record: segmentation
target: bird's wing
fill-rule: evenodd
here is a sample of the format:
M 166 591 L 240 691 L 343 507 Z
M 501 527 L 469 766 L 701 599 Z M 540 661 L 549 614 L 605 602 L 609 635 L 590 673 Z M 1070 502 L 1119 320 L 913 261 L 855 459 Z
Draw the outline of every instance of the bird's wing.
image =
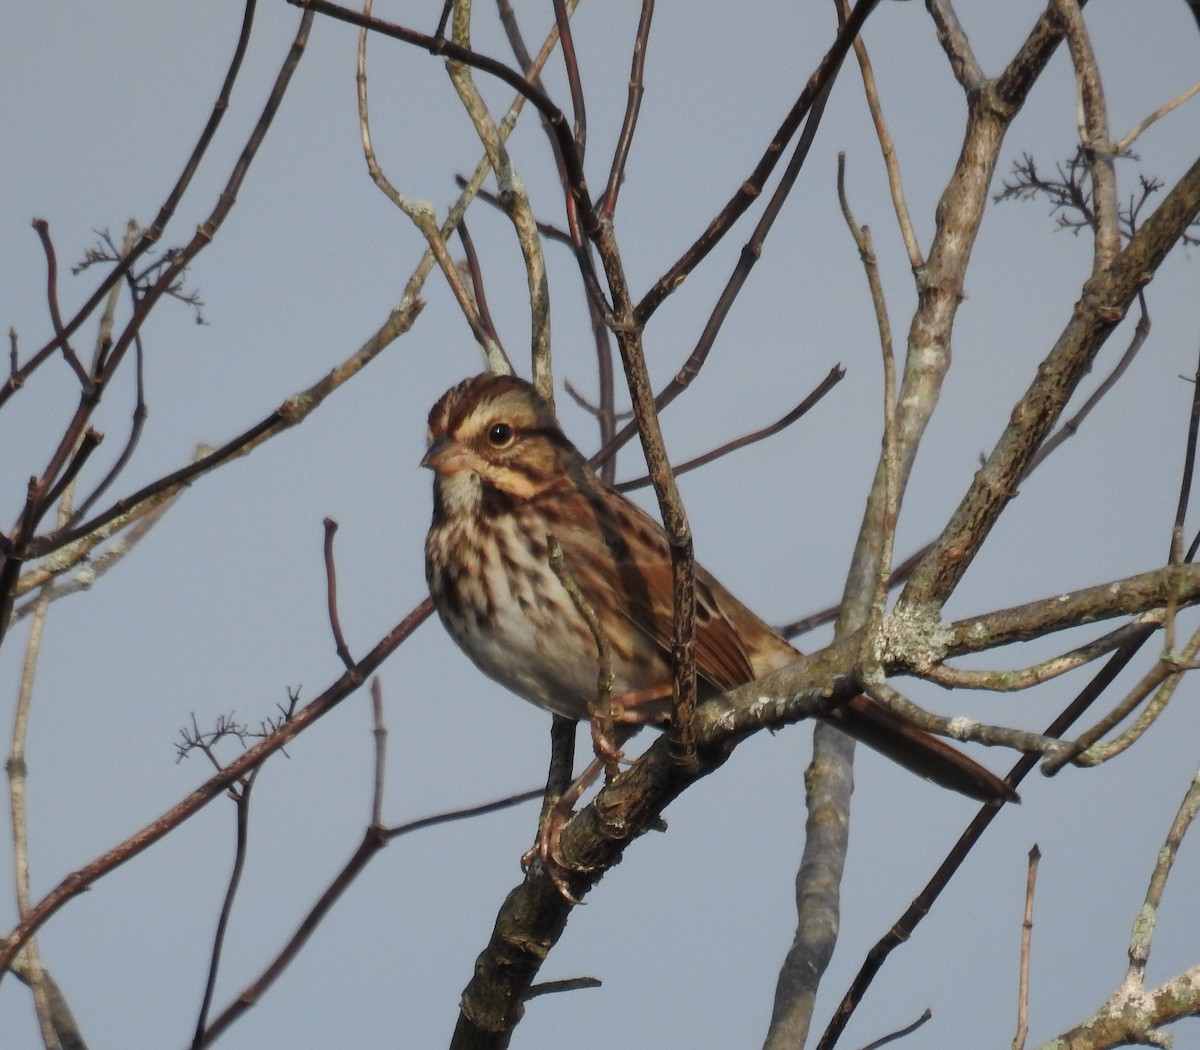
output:
M 650 640 L 669 660 L 673 622 L 672 572 L 669 545 L 662 527 L 638 506 L 612 490 L 600 490 L 598 481 L 584 496 L 585 505 L 566 517 L 575 527 L 565 525 L 554 533 L 584 594 L 603 623 L 605 612 L 628 623 L 641 636 Z M 747 649 L 723 607 L 730 603 L 742 607 L 706 572 L 697 566 L 695 627 L 697 675 L 718 693 L 750 681 L 756 676 Z

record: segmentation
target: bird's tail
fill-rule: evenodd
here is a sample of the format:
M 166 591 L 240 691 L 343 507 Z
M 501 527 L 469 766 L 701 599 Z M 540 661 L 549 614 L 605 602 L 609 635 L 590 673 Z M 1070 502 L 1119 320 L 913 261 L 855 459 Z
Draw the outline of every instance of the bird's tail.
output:
M 1020 801 L 1019 795 L 1009 784 L 943 740 L 909 724 L 866 696 L 860 695 L 830 711 L 825 720 L 916 774 L 979 801 L 995 804 Z

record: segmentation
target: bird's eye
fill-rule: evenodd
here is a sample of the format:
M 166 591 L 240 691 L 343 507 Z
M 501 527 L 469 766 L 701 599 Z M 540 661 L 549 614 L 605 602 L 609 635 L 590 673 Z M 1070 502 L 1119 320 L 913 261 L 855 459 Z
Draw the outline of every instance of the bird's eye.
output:
M 502 449 L 511 444 L 514 438 L 513 428 L 508 424 L 501 421 L 490 426 L 487 432 L 488 443 L 495 448 Z

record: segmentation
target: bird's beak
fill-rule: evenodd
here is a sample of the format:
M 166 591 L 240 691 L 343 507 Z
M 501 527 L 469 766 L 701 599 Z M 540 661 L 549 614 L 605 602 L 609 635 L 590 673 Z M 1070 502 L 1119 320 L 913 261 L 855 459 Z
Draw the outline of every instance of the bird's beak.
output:
M 434 470 L 442 474 L 452 474 L 468 468 L 470 455 L 465 446 L 454 440 L 447 434 L 442 434 L 432 442 L 420 463 L 421 466 Z

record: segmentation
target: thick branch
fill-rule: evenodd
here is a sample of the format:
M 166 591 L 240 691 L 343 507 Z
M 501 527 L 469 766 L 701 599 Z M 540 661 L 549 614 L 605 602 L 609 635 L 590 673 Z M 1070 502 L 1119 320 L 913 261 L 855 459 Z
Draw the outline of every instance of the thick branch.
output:
M 942 604 L 953 591 L 1004 508 L 1014 496 L 1030 462 L 1109 335 L 1121 321 L 1138 291 L 1152 279 L 1159 265 L 1200 211 L 1200 160 L 1196 161 L 1106 270 L 1088 279 L 1070 321 L 1041 365 L 1033 382 L 1013 410 L 1011 421 L 933 548 L 914 572 L 901 596 L 900 605 Z

